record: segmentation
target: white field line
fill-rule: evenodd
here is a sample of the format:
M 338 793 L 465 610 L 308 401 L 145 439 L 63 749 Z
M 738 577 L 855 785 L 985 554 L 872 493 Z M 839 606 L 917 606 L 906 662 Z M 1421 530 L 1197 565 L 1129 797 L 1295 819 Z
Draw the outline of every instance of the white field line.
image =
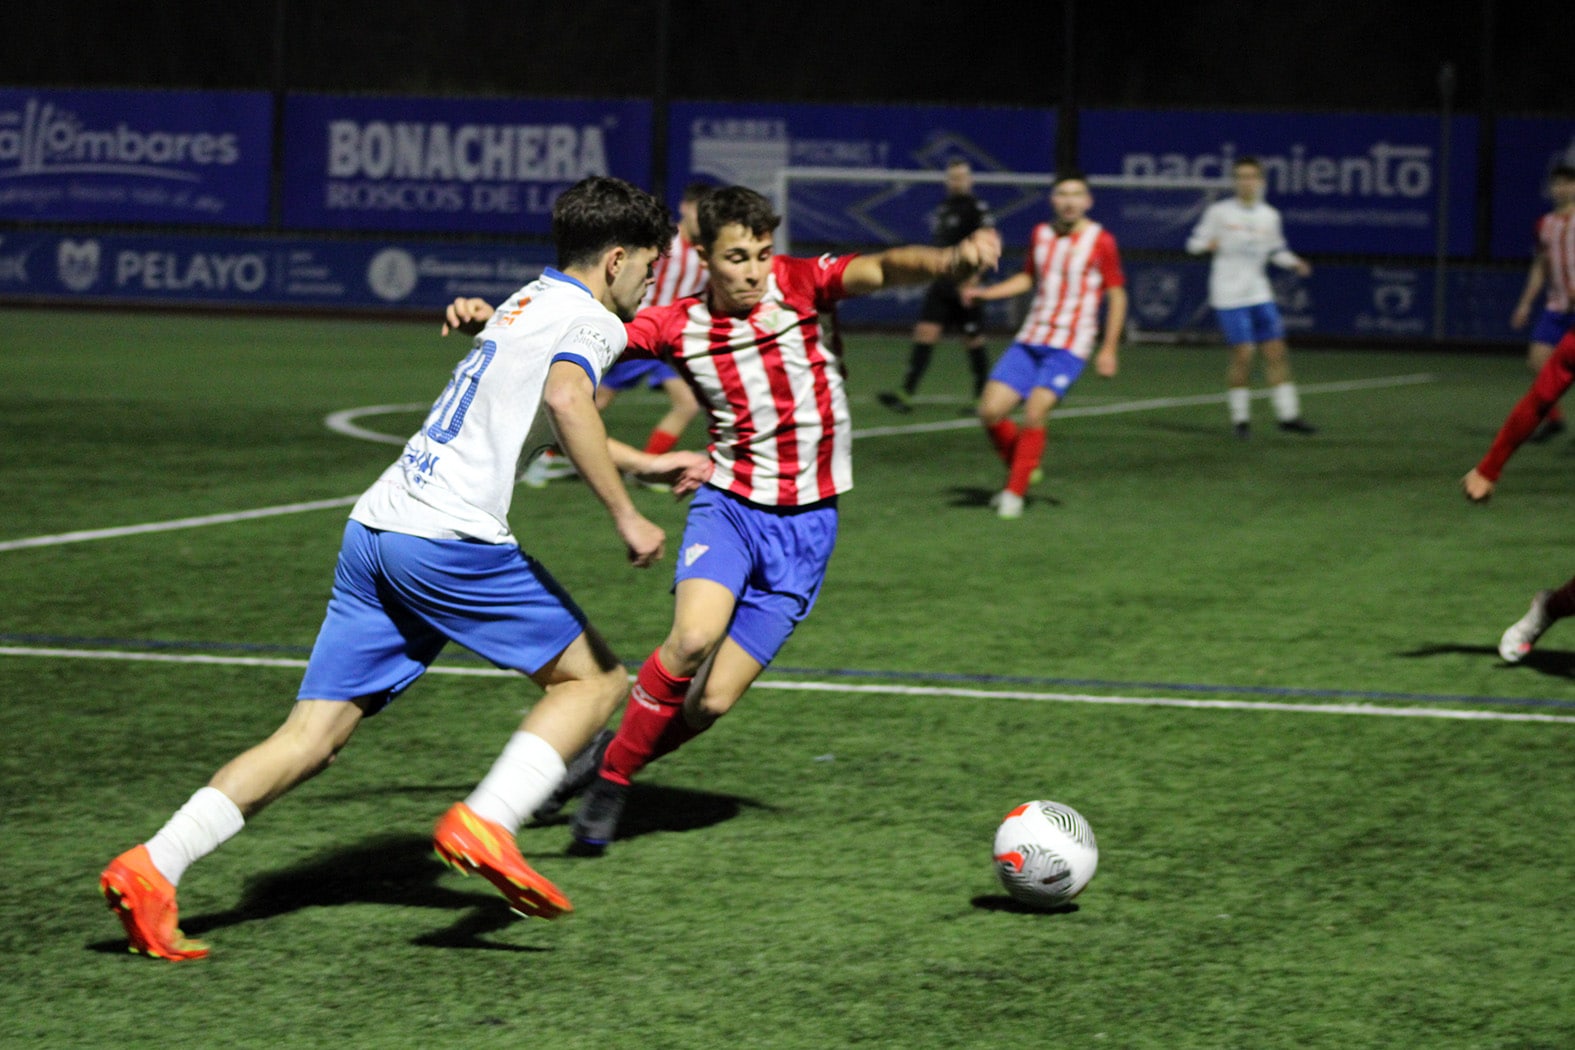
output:
M 1227 399 L 1224 393 L 1118 402 L 1109 404 L 1075 406 L 1055 409 L 1053 416 L 1056 420 L 1070 418 L 1099 416 L 1222 403 Z M 1302 395 L 1345 392 L 1424 384 L 1438 381 L 1437 374 L 1419 373 L 1415 374 L 1316 384 L 1298 384 L 1298 392 Z M 853 438 L 863 438 L 975 428 L 979 426 L 977 419 L 967 417 L 928 423 L 874 427 L 853 431 Z M 1271 396 L 1270 391 L 1262 389 L 1253 391 L 1252 398 L 1261 399 Z
M 906 697 L 1029 701 L 1205 710 L 1348 715 L 1478 721 L 1575 724 L 1575 716 L 1495 711 L 1392 707 L 1361 704 L 1330 705 L 1153 697 L 1106 696 L 1073 693 L 985 690 L 964 688 L 798 681 L 762 679 L 753 684 L 752 689 L 886 695 Z M 1 646 L 0 656 L 83 659 L 203 665 L 304 669 L 306 660 L 289 658 L 245 657 Z M 517 672 L 497 669 L 433 666 L 429 673 L 479 677 L 519 677 Z
M 112 528 L 80 531 L 0 542 L 0 551 L 46 546 L 229 523 L 352 505 L 358 496 L 348 497 Z M 1055 412 L 1056 419 L 1110 415 L 1218 403 L 1225 401 L 1223 393 L 1172 398 L 1159 398 L 1066 408 Z M 345 409 L 325 417 L 325 425 L 336 432 L 362 440 L 403 445 L 407 439 L 368 430 L 354 423 L 362 416 L 421 410 L 424 404 L 398 404 Z M 1298 386 L 1301 394 L 1335 393 L 1423 384 L 1438 380 L 1433 373 L 1403 375 Z M 936 422 L 868 428 L 851 432 L 854 439 L 977 428 L 977 419 L 961 418 Z M 1258 399 L 1269 396 L 1267 390 L 1253 392 Z
M 242 511 L 103 529 L 80 531 L 0 542 L 0 551 L 55 545 L 230 523 L 268 517 L 350 506 L 358 500 L 358 495 L 317 501 L 283 505 Z

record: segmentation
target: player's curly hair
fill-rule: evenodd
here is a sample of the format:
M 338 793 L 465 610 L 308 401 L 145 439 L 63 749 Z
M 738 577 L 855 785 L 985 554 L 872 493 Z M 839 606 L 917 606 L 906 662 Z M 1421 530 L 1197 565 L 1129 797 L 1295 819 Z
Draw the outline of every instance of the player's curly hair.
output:
M 617 245 L 629 249 L 654 248 L 665 255 L 676 231 L 669 209 L 652 195 L 621 179 L 605 176 L 592 176 L 574 184 L 554 202 L 552 225 L 558 268 L 581 267 L 595 264 L 605 252 Z
M 773 232 L 781 222 L 780 216 L 775 213 L 769 200 L 754 190 L 741 186 L 730 186 L 715 190 L 700 200 L 697 207 L 697 214 L 701 244 L 709 249 L 714 243 L 721 229 L 736 223 L 758 236 Z

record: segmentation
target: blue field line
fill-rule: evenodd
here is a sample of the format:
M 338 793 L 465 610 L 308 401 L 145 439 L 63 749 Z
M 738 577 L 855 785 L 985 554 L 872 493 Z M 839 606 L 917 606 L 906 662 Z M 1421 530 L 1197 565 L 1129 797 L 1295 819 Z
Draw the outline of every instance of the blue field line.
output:
M 833 679 L 844 678 L 916 683 L 929 682 L 976 685 L 998 685 L 1115 690 L 1120 691 L 1140 689 L 1285 698 L 1432 703 L 1450 703 L 1575 709 L 1575 700 L 1537 698 L 1266 686 L 1221 685 L 1217 684 L 960 673 L 773 666 L 765 673 Z M 0 633 L 0 644 L 73 647 L 112 646 L 144 650 L 271 653 L 306 657 L 311 651 L 309 646 L 230 642 L 217 642 Z M 488 662 L 465 649 L 454 647 L 445 651 L 444 661 Z M 639 665 L 629 665 L 632 672 Z

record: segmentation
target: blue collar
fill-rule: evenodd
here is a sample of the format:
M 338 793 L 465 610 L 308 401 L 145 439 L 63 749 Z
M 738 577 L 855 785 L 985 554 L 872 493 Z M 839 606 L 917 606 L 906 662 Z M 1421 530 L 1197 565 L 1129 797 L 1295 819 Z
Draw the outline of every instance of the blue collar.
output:
M 568 283 L 580 288 L 589 295 L 591 291 L 583 283 L 576 279 L 563 273 L 555 268 L 550 266 L 545 268 L 542 275 L 543 277 Z

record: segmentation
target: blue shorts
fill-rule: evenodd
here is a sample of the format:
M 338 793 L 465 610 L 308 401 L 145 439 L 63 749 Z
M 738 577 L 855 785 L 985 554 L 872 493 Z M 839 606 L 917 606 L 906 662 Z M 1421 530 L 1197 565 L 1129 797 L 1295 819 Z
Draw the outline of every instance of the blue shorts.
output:
M 1011 387 L 1025 400 L 1035 387 L 1050 389 L 1061 400 L 1086 368 L 1087 361 L 1065 349 L 1014 342 L 1008 346 L 988 377 Z
M 1567 312 L 1544 310 L 1538 319 L 1531 333 L 1531 341 L 1555 346 L 1575 325 L 1575 311 Z
M 375 698 L 367 713 L 375 713 L 420 677 L 450 639 L 500 666 L 532 674 L 562 652 L 585 629 L 586 617 L 546 570 L 515 546 L 456 540 L 434 540 L 372 529 L 351 519 L 345 529 L 330 601 L 298 693 L 298 699 L 349 700 L 364 697 Z
M 707 484 L 693 499 L 677 560 L 674 585 L 688 579 L 707 579 L 725 586 L 738 598 L 728 635 L 762 666 L 768 665 L 815 604 L 836 542 L 838 515 L 835 498 L 799 508 L 760 507 Z
M 651 357 L 618 361 L 603 374 L 602 384 L 610 389 L 622 391 L 644 384 L 651 388 L 660 387 L 665 381 L 678 377 L 678 372 L 662 361 Z
M 1227 343 L 1231 346 L 1260 343 L 1284 338 L 1285 332 L 1283 321 L 1276 304 L 1271 301 L 1244 307 L 1215 310 L 1216 316 Z

